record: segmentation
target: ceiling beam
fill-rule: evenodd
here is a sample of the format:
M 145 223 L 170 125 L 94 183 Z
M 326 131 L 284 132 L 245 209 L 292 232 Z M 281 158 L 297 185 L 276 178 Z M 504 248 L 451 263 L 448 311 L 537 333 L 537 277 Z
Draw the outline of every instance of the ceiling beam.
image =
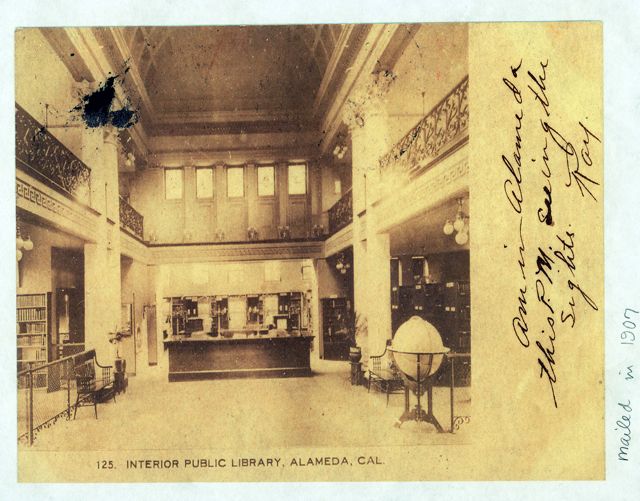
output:
M 325 156 L 332 145 L 334 139 L 342 124 L 342 117 L 344 105 L 351 94 L 359 85 L 364 85 L 368 78 L 375 70 L 380 58 L 398 30 L 400 25 L 396 24 L 373 24 L 352 66 L 349 70 L 342 84 L 337 92 L 329 109 L 323 118 L 322 129 L 325 133 L 321 146 L 321 154 Z
M 354 30 L 354 25 L 343 25 L 339 38 L 335 45 L 328 64 L 325 71 L 319 88 L 315 98 L 313 107 L 314 111 L 314 116 L 319 111 L 320 104 L 323 100 L 331 82 L 335 77 L 335 71 L 339 61 L 343 57 L 349 38 Z

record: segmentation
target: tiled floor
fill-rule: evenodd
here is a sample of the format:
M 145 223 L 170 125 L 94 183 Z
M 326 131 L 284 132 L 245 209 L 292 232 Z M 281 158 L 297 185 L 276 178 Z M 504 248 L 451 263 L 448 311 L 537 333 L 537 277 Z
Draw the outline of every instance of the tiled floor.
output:
M 165 372 L 143 377 L 130 377 L 127 393 L 119 395 L 116 403 L 110 402 L 99 405 L 97 421 L 91 407 L 79 408 L 76 421 L 60 420 L 53 426 L 39 433 L 33 447 L 42 450 L 198 449 L 251 448 L 259 447 L 411 445 L 428 444 L 456 444 L 468 442 L 463 426 L 456 434 L 436 432 L 433 426 L 424 423 L 406 422 L 399 428 L 393 427 L 404 406 L 404 395 L 392 394 L 387 408 L 384 394 L 350 385 L 348 363 L 315 361 L 313 368 L 315 376 L 308 378 L 270 379 L 242 379 L 167 383 Z M 434 388 L 434 413 L 445 430 L 450 429 L 449 388 Z M 470 388 L 459 388 L 455 394 L 455 415 L 470 415 Z

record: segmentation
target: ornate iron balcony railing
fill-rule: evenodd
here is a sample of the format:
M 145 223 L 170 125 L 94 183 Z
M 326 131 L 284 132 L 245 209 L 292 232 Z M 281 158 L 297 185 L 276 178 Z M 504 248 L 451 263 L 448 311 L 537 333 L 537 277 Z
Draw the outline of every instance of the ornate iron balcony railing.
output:
M 90 190 L 91 170 L 43 126 L 28 113 L 16 103 L 15 107 L 16 117 L 16 167 L 21 167 L 52 188 L 86 205 L 90 205 Z
M 348 225 L 353 220 L 352 199 L 352 190 L 350 189 L 328 210 L 329 222 L 329 233 L 333 234 Z
M 17 379 L 18 408 L 17 437 L 19 443 L 32 445 L 39 432 L 51 426 L 61 418 L 70 419 L 75 397 L 74 360 L 77 355 L 72 355 L 50 362 L 41 363 L 29 362 L 30 368 L 18 372 Z
M 120 197 L 119 210 L 120 225 L 142 240 L 143 238 L 143 216 L 134 209 L 124 198 Z
M 382 172 L 392 169 L 396 169 L 407 173 L 412 177 L 426 169 L 442 156 L 451 152 L 468 140 L 469 109 L 468 104 L 468 75 L 423 118 L 386 154 L 379 161 Z

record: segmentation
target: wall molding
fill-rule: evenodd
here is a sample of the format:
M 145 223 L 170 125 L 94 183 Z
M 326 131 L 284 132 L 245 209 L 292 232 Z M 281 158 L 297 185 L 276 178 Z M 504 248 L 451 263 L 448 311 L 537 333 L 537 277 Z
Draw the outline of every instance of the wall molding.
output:
M 51 225 L 61 229 L 88 242 L 95 242 L 97 225 L 100 214 L 94 210 L 88 207 L 67 199 L 38 181 L 17 169 L 16 186 L 16 207 L 29 213 L 39 217 Z
M 376 228 L 378 232 L 389 231 L 392 227 L 397 226 L 416 216 L 429 210 L 456 194 L 469 189 L 469 165 L 467 148 L 463 148 L 444 161 L 436 165 L 410 183 L 399 188 L 391 187 L 384 196 L 373 204 L 377 214 L 384 214 L 384 218 L 380 219 L 380 225 Z
M 349 223 L 349 224 L 334 234 L 325 241 L 324 248 L 324 258 L 328 257 L 342 251 L 348 247 L 353 245 L 353 223 Z
M 324 241 L 300 241 L 298 242 L 287 242 L 269 243 L 253 242 L 230 244 L 204 244 L 151 246 L 149 248 L 152 263 L 157 265 L 175 263 L 219 261 L 248 261 L 282 259 L 311 259 L 324 257 Z

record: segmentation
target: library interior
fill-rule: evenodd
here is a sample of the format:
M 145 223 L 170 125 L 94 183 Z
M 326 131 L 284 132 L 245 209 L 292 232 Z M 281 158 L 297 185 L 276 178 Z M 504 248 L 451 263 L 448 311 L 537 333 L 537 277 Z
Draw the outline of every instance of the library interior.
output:
M 461 443 L 471 417 L 471 368 L 468 50 L 467 24 L 341 25 L 63 28 L 29 28 L 16 30 L 16 273 L 17 439 L 21 447 L 69 450 L 84 448 L 143 448 L 161 439 L 164 448 L 259 446 L 327 446 Z

